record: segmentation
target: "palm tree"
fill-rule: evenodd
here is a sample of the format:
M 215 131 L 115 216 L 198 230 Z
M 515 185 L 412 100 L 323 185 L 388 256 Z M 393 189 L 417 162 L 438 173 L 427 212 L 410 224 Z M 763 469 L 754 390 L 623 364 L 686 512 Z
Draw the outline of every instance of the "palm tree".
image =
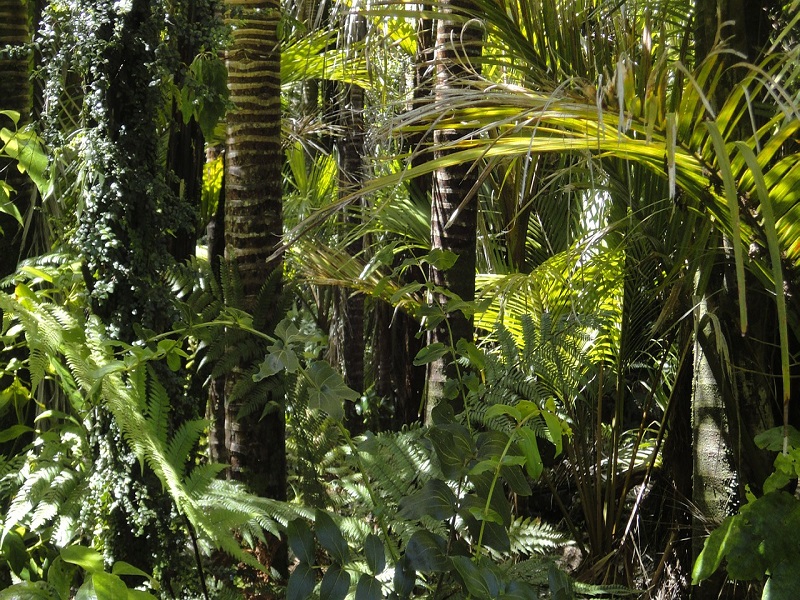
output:
M 28 3 L 22 0 L 1 0 L 0 5 L 0 95 L 3 99 L 2 109 L 19 112 L 20 120 L 15 124 L 8 122 L 2 124 L 9 129 L 15 127 L 22 128 L 29 120 L 32 106 L 31 67 L 31 59 L 30 50 L 26 45 L 30 43 Z M 0 213 L 0 276 L 5 276 L 14 272 L 22 251 L 22 232 L 18 223 L 10 214 Z M 25 214 L 33 188 L 28 177 L 19 172 L 10 160 L 4 160 L 0 165 L 6 175 L 6 182 L 13 190 L 13 201 L 21 214 Z
M 280 111 L 280 45 L 279 41 L 280 3 L 272 0 L 254 3 L 244 0 L 227 0 L 226 7 L 230 12 L 227 18 L 232 28 L 232 43 L 226 54 L 230 97 L 234 107 L 228 114 L 225 156 L 225 223 L 226 257 L 234 263 L 241 279 L 244 310 L 254 311 L 259 291 L 271 275 L 279 280 L 282 267 L 281 258 L 267 262 L 282 236 L 282 164 Z M 226 444 L 233 476 L 246 480 L 256 492 L 275 499 L 286 499 L 286 474 L 283 408 L 271 412 L 263 419 L 238 419 L 243 399 L 234 400 L 229 397 L 241 374 L 234 373 L 226 384 Z
M 470 163 L 455 162 L 434 170 L 431 211 L 431 249 L 452 253 L 457 257 L 454 265 L 447 269 L 435 262 L 431 265 L 430 279 L 435 288 L 433 301 L 446 313 L 447 319 L 437 324 L 430 333 L 428 341 L 454 347 L 462 340 L 471 342 L 473 338 L 472 318 L 463 310 L 448 310 L 447 303 L 454 296 L 467 304 L 474 299 L 475 283 L 477 228 L 477 172 Z M 442 14 L 437 23 L 435 54 L 436 80 L 434 88 L 434 103 L 441 105 L 449 102 L 478 75 L 483 36 L 481 26 L 465 17 L 473 4 L 459 0 L 448 0 L 440 4 Z M 444 398 L 444 385 L 447 378 L 455 378 L 454 363 L 444 356 L 430 364 L 427 381 L 426 421 L 430 421 L 431 410 Z M 452 128 L 437 128 L 433 135 L 434 160 L 446 158 L 450 154 L 449 145 L 470 138 L 471 131 Z

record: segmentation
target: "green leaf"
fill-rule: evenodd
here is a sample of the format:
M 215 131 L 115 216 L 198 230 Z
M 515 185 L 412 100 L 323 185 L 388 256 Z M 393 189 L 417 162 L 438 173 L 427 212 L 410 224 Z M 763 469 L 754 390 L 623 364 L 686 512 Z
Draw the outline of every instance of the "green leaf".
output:
M 409 496 L 402 498 L 399 504 L 398 516 L 404 519 L 417 520 L 425 516 L 429 516 L 437 520 L 446 520 L 453 516 L 457 500 L 456 496 L 446 483 L 438 479 L 430 479 L 421 488 Z
M 427 434 L 433 445 L 443 473 L 448 479 L 457 479 L 466 472 L 466 465 L 475 457 L 476 449 L 469 431 L 461 425 L 456 423 L 452 423 L 432 427 Z
M 5 559 L 9 564 L 13 573 L 20 575 L 22 571 L 29 563 L 30 557 L 25 543 L 21 536 L 15 531 L 6 531 L 3 539 L 2 548 L 2 552 Z
M 729 516 L 723 520 L 721 524 L 713 531 L 705 541 L 703 549 L 697 558 L 693 567 L 692 576 L 692 584 L 696 585 L 713 574 L 718 569 L 721 564 L 722 560 L 729 550 L 728 542 L 734 538 L 738 528 L 737 516 Z
M 295 373 L 300 367 L 300 363 L 296 353 L 291 347 L 284 346 L 281 341 L 267 348 L 268 352 L 257 373 L 253 376 L 253 380 L 257 382 L 269 377 L 284 370 L 289 373 Z
M 421 366 L 435 361 L 450 353 L 451 348 L 440 342 L 435 342 L 425 347 L 424 347 L 418 352 L 413 361 L 413 366 Z
M 312 595 L 316 582 L 316 578 L 313 568 L 306 562 L 300 562 L 295 568 L 290 577 L 287 585 L 286 594 L 287 600 L 308 600 Z
M 13 440 L 26 433 L 34 431 L 31 427 L 19 424 L 16 424 L 0 431 L 0 443 L 7 442 Z
M 79 589 L 76 595 L 74 600 L 98 600 L 97 594 L 95 592 L 93 583 L 93 579 L 91 577 L 87 577 L 86 579 Z
M 500 596 L 500 600 L 539 600 L 540 597 L 536 590 L 528 583 L 517 580 L 512 580 L 507 586 L 504 594 Z
M 341 420 L 344 416 L 342 402 L 347 400 L 354 401 L 359 398 L 359 394 L 346 385 L 341 375 L 326 362 L 322 361 L 315 361 L 308 368 L 306 372 L 310 385 L 308 392 L 309 396 L 308 401 L 309 408 L 319 409 L 327 413 L 332 419 Z
M 731 167 L 730 157 L 719 129 L 715 121 L 705 121 L 705 125 L 709 132 L 715 151 L 717 162 L 723 182 L 723 186 L 728 206 L 730 220 L 731 242 L 733 246 L 736 277 L 737 281 L 741 334 L 746 335 L 748 327 L 743 249 L 738 201 L 738 192 Z
M 527 427 L 522 427 L 516 431 L 519 437 L 518 444 L 525 457 L 525 467 L 528 474 L 531 478 L 535 480 L 539 478 L 543 470 L 543 462 L 540 456 L 535 432 Z
M 366 538 L 364 546 L 365 556 L 369 570 L 374 575 L 378 575 L 384 571 L 386 563 L 385 554 L 385 549 L 380 537 L 370 532 Z
M 406 556 L 408 560 L 409 567 L 415 571 L 432 572 L 443 572 L 448 570 L 448 561 L 446 557 L 446 542 L 442 537 L 426 530 L 418 530 L 412 535 L 406 547 Z
M 779 426 L 771 428 L 756 435 L 754 439 L 756 444 L 760 448 L 772 451 L 783 451 L 783 438 L 784 430 L 783 426 Z M 800 432 L 794 426 L 788 425 L 789 441 L 789 445 L 800 450 Z
M 575 596 L 573 588 L 573 583 L 569 576 L 554 565 L 551 565 L 548 570 L 548 581 L 551 600 L 575 600 Z
M 762 600 L 796 600 L 800 586 L 800 569 L 797 568 L 797 563 L 792 560 L 787 560 L 780 563 L 775 567 L 771 569 L 770 576 L 766 582 L 762 596 Z
M 451 251 L 438 248 L 431 250 L 425 259 L 430 265 L 440 271 L 448 270 L 454 265 L 458 258 L 458 255 Z
M 737 142 L 736 145 L 749 167 L 755 183 L 764 224 L 764 231 L 766 235 L 773 275 L 777 314 L 781 356 L 781 364 L 783 391 L 783 404 L 789 403 L 791 395 L 791 385 L 788 328 L 781 253 L 772 201 L 765 182 L 763 173 L 751 148 L 742 142 Z
M 341 568 L 340 564 L 332 564 L 327 570 L 322 580 L 320 587 L 320 600 L 342 600 L 347 594 L 349 590 L 351 578 L 349 573 Z
M 346 564 L 349 559 L 349 548 L 339 528 L 330 516 L 325 512 L 318 509 L 315 512 L 315 526 L 317 537 L 321 546 L 328 551 L 333 559 L 341 564 Z
M 503 415 L 510 416 L 516 422 L 522 421 L 522 414 L 516 407 L 504 404 L 494 404 L 489 407 L 486 412 L 486 418 L 489 419 L 495 418 Z
M 504 524 L 502 516 L 496 511 L 490 508 L 484 506 L 482 507 L 473 506 L 468 508 L 468 512 L 478 521 L 486 521 L 496 523 L 502 526 Z
M 13 217 L 21 226 L 24 225 L 22 216 L 17 207 L 10 199 L 10 195 L 13 190 L 13 188 L 4 182 L 0 181 L 0 212 L 7 214 Z
M 315 558 L 315 547 L 313 534 L 305 521 L 299 518 L 289 522 L 287 528 L 288 542 L 291 549 L 300 561 L 310 565 L 314 564 Z
M 549 411 L 546 410 L 541 412 L 541 413 L 544 418 L 552 441 L 555 445 L 556 449 L 555 454 L 556 457 L 560 455 L 563 449 L 562 432 L 562 428 L 561 421 L 557 415 Z
M 394 589 L 396 594 L 402 599 L 408 598 L 414 589 L 416 582 L 416 571 L 411 567 L 411 563 L 407 555 L 404 555 L 395 566 L 395 570 L 393 580 Z
M 127 597 L 128 588 L 124 582 L 117 576 L 109 573 L 101 572 L 96 572 L 91 575 L 97 600 L 117 600 Z
M 53 587 L 42 581 L 36 582 L 25 581 L 21 583 L 14 585 L 4 590 L 0 591 L 0 600 L 61 600 Z
M 153 577 L 142 570 L 124 561 L 118 561 L 114 563 L 111 573 L 115 575 L 121 575 L 142 577 L 153 583 Z
M 127 600 L 157 600 L 157 598 L 148 592 L 142 590 L 132 589 L 127 589 Z
M 10 110 L 0 110 L 0 115 L 6 116 L 6 117 L 10 118 L 15 126 L 19 123 L 20 118 L 20 114 L 18 111 Z
M 73 545 L 61 549 L 60 553 L 61 557 L 65 562 L 79 566 L 89 573 L 96 573 L 104 571 L 104 561 L 102 555 L 97 551 L 93 549 L 78 545 Z
M 57 556 L 53 561 L 48 570 L 47 579 L 56 591 L 59 597 L 65 600 L 70 597 L 70 591 L 77 569 L 76 565 L 68 564 L 64 562 L 61 556 Z
M 380 583 L 374 576 L 367 574 L 362 574 L 359 579 L 358 584 L 356 589 L 355 600 L 383 600 L 382 588 Z
M 4 153 L 17 160 L 17 167 L 20 172 L 28 175 L 40 191 L 47 189 L 48 181 L 45 175 L 48 167 L 48 157 L 42 147 L 40 139 L 31 129 L 19 130 L 13 133 L 4 127 L 0 132 L 0 138 L 5 142 Z
M 477 566 L 467 556 L 452 556 L 451 561 L 459 575 L 468 593 L 476 598 L 488 599 L 492 597 L 486 581 L 481 574 Z

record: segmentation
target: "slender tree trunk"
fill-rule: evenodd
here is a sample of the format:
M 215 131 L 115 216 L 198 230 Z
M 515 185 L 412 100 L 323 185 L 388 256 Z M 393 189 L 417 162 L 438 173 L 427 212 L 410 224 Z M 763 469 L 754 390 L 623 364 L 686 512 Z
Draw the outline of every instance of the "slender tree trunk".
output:
M 430 279 L 436 287 L 456 295 L 465 302 L 474 301 L 475 287 L 477 216 L 477 171 L 472 164 L 461 164 L 436 170 L 433 179 L 431 222 L 431 249 L 453 252 L 458 258 L 450 269 L 441 269 L 431 265 Z M 435 55 L 436 71 L 435 102 L 445 103 L 452 99 L 453 91 L 466 87 L 470 78 L 474 78 L 480 67 L 474 59 L 481 56 L 482 30 L 478 23 L 453 20 L 452 15 L 461 14 L 470 8 L 470 2 L 462 0 L 447 0 L 440 5 L 446 16 L 438 21 Z M 448 318 L 430 332 L 429 343 L 441 342 L 446 346 L 455 348 L 460 340 L 473 341 L 472 319 L 460 311 L 449 311 L 445 308 Z M 430 422 L 431 411 L 444 397 L 445 380 L 456 376 L 455 364 L 450 358 L 444 357 L 429 364 L 427 384 L 426 422 Z M 445 157 L 451 152 L 446 146 L 470 135 L 463 130 L 439 129 L 434 132 L 435 159 Z M 446 308 L 448 296 L 438 291 L 434 296 L 434 302 Z
M 20 115 L 20 120 L 16 127 L 21 128 L 29 122 L 32 106 L 32 88 L 30 80 L 31 62 L 30 49 L 25 46 L 30 43 L 30 31 L 28 11 L 28 2 L 24 0 L 0 0 L 0 100 L 0 109 L 17 111 Z M 16 271 L 17 263 L 24 251 L 22 247 L 22 229 L 16 220 L 9 215 L 0 212 L 0 277 L 4 277 Z M 13 189 L 11 197 L 22 216 L 26 214 L 33 191 L 33 186 L 28 176 L 20 173 L 13 161 L 3 160 L 0 165 L 5 180 Z M 7 117 L 3 117 L 2 126 L 12 130 L 14 126 Z
M 365 177 L 364 160 L 364 107 L 365 95 L 362 87 L 352 84 L 344 84 L 341 90 L 342 108 L 338 118 L 343 134 L 337 143 L 339 197 L 344 198 L 358 189 L 363 183 Z M 343 319 L 343 358 L 346 383 L 351 389 L 364 393 L 364 356 L 365 348 L 364 325 L 364 296 L 359 293 L 349 293 L 345 300 Z M 364 16 L 356 13 L 357 5 L 344 17 L 344 45 L 346 52 L 354 44 L 363 40 L 366 35 L 366 20 Z M 355 403 L 347 402 L 345 407 L 346 423 L 351 432 L 358 433 L 363 429 L 363 420 L 357 413 Z M 356 226 L 361 222 L 362 205 L 360 201 L 348 209 L 346 220 Z M 364 238 L 357 238 L 348 247 L 348 252 L 353 256 L 361 254 L 364 249 Z
M 282 231 L 282 179 L 280 79 L 280 48 L 278 31 L 281 9 L 279 0 L 226 0 L 233 40 L 226 59 L 229 75 L 230 98 L 234 106 L 228 113 L 225 164 L 225 227 L 226 257 L 235 264 L 241 279 L 245 310 L 254 312 L 258 295 L 267 278 L 281 278 L 282 260 L 266 261 L 279 242 Z M 279 500 L 286 499 L 286 472 L 284 398 L 272 398 L 280 407 L 259 420 L 258 413 L 239 419 L 243 398 L 232 398 L 232 392 L 243 372 L 237 369 L 226 380 L 226 447 L 233 477 L 243 479 L 256 493 Z M 285 548 L 271 565 L 286 574 Z M 267 318 L 267 328 L 277 325 Z
M 736 509 L 739 480 L 729 442 L 729 427 L 723 395 L 724 377 L 715 366 L 725 368 L 717 352 L 718 345 L 727 343 L 721 336 L 721 331 L 714 328 L 714 310 L 709 305 L 710 299 L 706 296 L 698 300 L 695 310 L 694 376 L 692 396 L 692 433 L 693 456 L 692 501 L 697 510 L 693 513 L 692 526 L 692 549 L 693 561 L 699 555 L 708 532 Z M 706 581 L 693 591 L 693 598 L 703 600 L 717 598 L 724 577 L 719 576 Z

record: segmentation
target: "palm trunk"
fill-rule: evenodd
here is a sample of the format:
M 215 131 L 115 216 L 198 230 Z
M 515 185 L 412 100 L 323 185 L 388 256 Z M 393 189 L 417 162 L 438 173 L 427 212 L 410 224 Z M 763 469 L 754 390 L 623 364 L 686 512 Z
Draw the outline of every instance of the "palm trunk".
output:
M 341 91 L 343 107 L 339 120 L 344 136 L 338 141 L 338 171 L 339 197 L 344 198 L 360 187 L 365 177 L 363 158 L 365 154 L 364 141 L 364 123 L 363 116 L 365 95 L 361 86 L 346 83 Z M 364 392 L 364 355 L 365 349 L 364 326 L 364 296 L 358 292 L 346 297 L 343 318 L 343 358 L 346 384 L 351 388 L 359 392 Z M 351 12 L 345 16 L 345 49 L 349 48 L 351 44 L 363 40 L 366 34 L 366 21 L 363 16 Z M 354 403 L 347 402 L 345 407 L 346 415 L 346 423 L 351 432 L 355 434 L 360 433 L 363 428 L 363 423 L 356 412 Z M 354 256 L 360 254 L 364 249 L 364 240 L 360 238 L 348 245 L 348 252 Z M 360 203 L 352 207 L 346 219 L 357 226 L 361 219 L 355 212 L 361 209 Z
M 2 98 L 2 109 L 17 111 L 21 116 L 17 127 L 22 127 L 29 121 L 32 105 L 32 89 L 30 81 L 31 59 L 29 52 L 23 50 L 24 44 L 30 43 L 30 33 L 27 2 L 23 0 L 0 0 L 0 49 L 7 48 L 15 50 L 0 50 L 0 98 Z M 15 272 L 18 260 L 23 253 L 21 228 L 15 219 L 9 215 L 0 212 L 0 227 L 2 231 L 0 238 L 0 278 Z M 3 160 L 0 165 L 6 181 L 14 190 L 11 198 L 22 215 L 26 214 L 33 188 L 27 175 L 23 175 L 9 160 Z M 4 116 L 2 126 L 13 130 L 13 124 Z
M 256 2 L 245 0 L 229 0 L 225 3 L 231 11 L 229 21 L 233 29 L 233 43 L 227 55 L 230 97 L 234 107 L 228 115 L 225 164 L 225 227 L 226 257 L 234 263 L 240 275 L 245 310 L 254 311 L 258 293 L 270 274 L 282 271 L 282 260 L 266 262 L 280 240 L 282 231 L 280 117 L 280 49 L 278 35 L 280 4 L 275 0 Z M 231 401 L 230 393 L 243 373 L 235 372 L 226 381 L 226 445 L 233 477 L 244 479 L 254 491 L 271 498 L 286 499 L 286 472 L 283 410 L 274 411 L 260 421 L 254 416 L 238 420 L 243 398 Z
M 458 258 L 450 269 L 440 269 L 433 265 L 429 276 L 436 288 L 455 294 L 466 303 L 474 300 L 475 289 L 477 216 L 477 173 L 472 164 L 460 164 L 434 171 L 431 219 L 431 249 L 453 252 Z M 466 86 L 480 67 L 476 64 L 470 64 L 470 59 L 481 57 L 482 29 L 475 23 L 463 23 L 450 19 L 447 15 L 462 13 L 470 7 L 470 3 L 462 0 L 449 0 L 440 4 L 446 16 L 438 22 L 435 55 L 437 74 L 435 97 L 436 103 L 445 103 L 451 100 L 452 90 Z M 430 332 L 429 343 L 441 342 L 446 346 L 455 348 L 460 340 L 473 341 L 472 319 L 460 311 L 447 311 L 447 319 Z M 427 384 L 426 422 L 430 422 L 432 409 L 444 398 L 445 381 L 456 376 L 455 363 L 444 357 L 429 364 Z M 449 155 L 448 145 L 470 135 L 462 130 L 439 129 L 434 132 L 435 159 Z M 438 290 L 434 295 L 434 301 L 444 307 L 449 298 Z

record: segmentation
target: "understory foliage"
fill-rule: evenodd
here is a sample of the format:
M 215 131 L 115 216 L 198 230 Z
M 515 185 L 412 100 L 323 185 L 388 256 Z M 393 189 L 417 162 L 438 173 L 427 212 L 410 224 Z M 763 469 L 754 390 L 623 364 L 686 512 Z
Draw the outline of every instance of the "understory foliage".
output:
M 48 252 L 25 260 L 0 285 L 0 589 L 0 598 L 94 598 L 483 599 L 678 597 L 711 589 L 720 573 L 770 600 L 792 599 L 798 588 L 798 561 L 800 442 L 794 410 L 800 315 L 790 299 L 800 291 L 800 185 L 797 1 L 764 12 L 772 27 L 757 58 L 725 38 L 726 24 L 707 55 L 699 56 L 696 3 L 674 0 L 660 2 L 476 0 L 454 22 L 483 28 L 480 74 L 434 96 L 431 31 L 445 4 L 290 2 L 282 20 L 284 246 L 273 240 L 284 263 L 245 311 L 243 284 L 234 264 L 211 252 L 213 227 L 225 216 L 225 160 L 177 166 L 220 139 L 221 120 L 230 107 L 221 53 L 227 42 L 217 1 L 66 0 L 46 3 L 36 44 L 43 95 L 38 129 L 15 129 L 21 115 L 0 110 L 0 159 L 30 176 L 39 191 L 29 215 L 19 213 L 8 185 L 0 182 L 0 210 L 36 232 Z M 430 175 L 458 165 L 478 178 L 467 199 L 478 207 L 475 300 L 434 285 L 430 272 L 451 270 L 463 257 L 430 245 Z M 701 353 L 708 359 L 729 431 L 718 438 L 739 461 L 728 515 L 702 515 L 693 498 L 692 460 L 701 450 L 690 421 Z M 287 501 L 264 498 L 242 483 L 215 446 L 241 422 L 254 423 L 277 411 L 286 413 Z M 352 189 L 339 161 L 352 116 L 370 124 L 359 138 L 364 180 Z M 441 359 L 452 366 L 427 423 L 415 377 Z M 229 379 L 225 408 L 242 407 L 220 429 L 210 392 Z M 450 315 L 460 312 L 475 325 L 475 339 L 445 339 Z M 363 389 L 348 388 L 346 353 L 361 353 Z M 348 309 L 366 332 L 350 347 Z M 445 146 L 435 147 L 433 132 L 451 131 Z M 420 341 L 436 328 L 444 336 L 426 345 Z

